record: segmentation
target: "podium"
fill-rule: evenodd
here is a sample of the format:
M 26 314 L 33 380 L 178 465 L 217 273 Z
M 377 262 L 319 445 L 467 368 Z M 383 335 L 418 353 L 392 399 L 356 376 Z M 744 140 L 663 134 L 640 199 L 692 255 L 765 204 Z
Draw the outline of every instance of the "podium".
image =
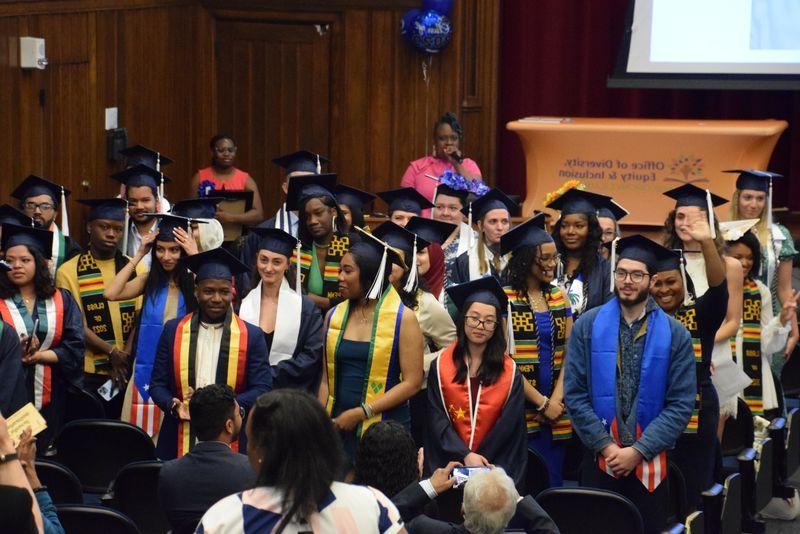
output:
M 696 120 L 530 117 L 507 123 L 507 128 L 519 135 L 526 158 L 526 194 L 522 214 L 531 215 L 534 209 L 542 209 L 544 197 L 570 180 L 580 180 L 590 191 L 611 196 L 631 213 L 623 220 L 624 225 L 663 226 L 667 214 L 674 206 L 674 202 L 661 193 L 689 182 L 730 200 L 735 189 L 735 175 L 721 172 L 727 169 L 765 169 L 780 135 L 788 126 L 787 122 L 779 120 Z M 729 218 L 729 204 L 716 209 L 722 221 Z

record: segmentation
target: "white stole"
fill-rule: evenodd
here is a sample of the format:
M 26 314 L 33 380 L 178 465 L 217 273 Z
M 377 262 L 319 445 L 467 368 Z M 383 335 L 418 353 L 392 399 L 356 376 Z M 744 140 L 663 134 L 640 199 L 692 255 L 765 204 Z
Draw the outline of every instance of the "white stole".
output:
M 272 344 L 269 356 L 270 365 L 274 366 L 282 361 L 292 358 L 297 344 L 301 322 L 302 302 L 302 297 L 290 288 L 285 278 L 282 282 L 278 297 L 278 305 Z M 258 285 L 246 295 L 241 304 L 239 314 L 242 319 L 254 325 L 259 325 L 260 317 L 261 293 L 262 283 L 260 280 Z
M 465 223 L 461 222 L 459 226 L 459 242 L 457 250 L 455 257 L 457 257 L 464 253 L 468 251 L 471 243 L 475 239 L 474 233 L 471 227 Z
M 484 256 L 487 263 L 487 273 L 481 273 L 480 269 L 478 253 L 478 247 L 482 245 L 476 241 L 475 245 L 468 251 L 469 277 L 469 281 L 475 280 L 491 273 L 491 266 L 494 259 L 494 254 L 488 246 L 484 245 Z M 499 267 L 501 271 L 496 274 L 500 275 L 505 268 L 509 257 L 507 256 L 500 256 Z

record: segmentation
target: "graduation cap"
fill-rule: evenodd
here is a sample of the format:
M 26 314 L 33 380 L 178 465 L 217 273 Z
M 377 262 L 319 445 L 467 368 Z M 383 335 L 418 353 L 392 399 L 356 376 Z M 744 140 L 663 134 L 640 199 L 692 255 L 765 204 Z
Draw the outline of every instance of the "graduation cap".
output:
M 544 213 L 540 213 L 513 228 L 501 237 L 500 244 L 500 253 L 503 255 L 517 250 L 523 247 L 532 246 L 536 246 L 546 243 L 553 242 L 552 236 L 545 230 L 546 226 L 546 219 Z
M 420 215 L 423 209 L 429 209 L 434 206 L 427 198 L 414 188 L 410 187 L 406 187 L 380 192 L 376 194 L 387 203 L 389 216 L 395 211 L 404 211 Z
M 683 304 L 688 306 L 692 301 L 689 285 L 688 285 L 683 252 L 681 249 L 669 249 L 662 247 L 665 250 L 659 250 L 660 254 L 656 261 L 655 270 L 651 272 L 656 274 L 676 270 L 680 272 L 681 277 L 684 290 L 683 299 Z
M 174 162 L 171 158 L 165 156 L 159 152 L 142 145 L 135 145 L 121 150 L 118 152 L 126 157 L 126 162 L 128 167 L 140 165 L 144 165 L 158 172 L 161 170 L 161 166 L 168 165 Z
M 322 174 L 321 165 L 329 163 L 328 158 L 311 152 L 307 150 L 300 150 L 295 152 L 274 158 L 272 162 L 285 169 L 286 175 L 296 172 L 309 172 L 315 174 Z
M 149 166 L 140 163 L 119 172 L 111 175 L 111 178 L 123 183 L 126 187 L 149 187 L 160 196 L 163 192 L 163 185 L 171 181 L 169 177 Z
M 575 188 L 571 188 L 562 195 L 550 202 L 546 207 L 560 211 L 562 217 L 571 214 L 596 214 L 601 208 L 606 207 L 611 199 L 611 197 Z
M 363 206 L 369 203 L 375 199 L 377 195 L 343 184 L 339 184 L 334 188 L 334 193 L 338 204 L 344 204 L 348 206 L 359 208 L 363 210 Z
M 221 248 L 215 248 L 210 250 L 182 258 L 185 266 L 195 274 L 195 282 L 199 282 L 206 279 L 225 280 L 231 280 L 232 276 L 249 272 L 251 269 L 226 250 Z
M 8 204 L 4 204 L 0 206 L 0 223 L 9 223 L 24 226 L 33 226 L 34 224 L 33 218 L 20 211 Z
M 737 241 L 755 226 L 761 219 L 746 219 L 722 222 L 719 223 L 720 230 L 723 238 L 726 241 Z
M 600 208 L 597 212 L 597 216 L 611 219 L 617 222 L 629 214 L 629 212 L 611 198 L 609 198 L 607 204 Z
M 78 202 L 91 208 L 89 214 L 87 221 L 92 221 L 98 219 L 104 219 L 120 221 L 125 221 L 128 210 L 128 203 L 125 199 L 114 197 L 115 198 L 93 199 L 79 199 Z
M 408 222 L 404 228 L 409 231 L 419 236 L 428 242 L 441 244 L 445 242 L 450 235 L 459 227 L 450 223 L 422 217 L 414 216 Z
M 728 202 L 726 199 L 712 193 L 707 189 L 702 189 L 692 184 L 686 184 L 662 193 L 666 196 L 676 200 L 676 208 L 687 206 L 693 206 L 706 209 L 708 213 L 708 221 L 712 239 L 716 238 L 716 232 L 714 222 L 714 213 L 713 208 Z
M 328 197 L 336 199 L 334 192 L 336 186 L 337 178 L 336 174 L 328 173 L 330 174 L 319 174 L 296 176 L 292 177 L 289 181 L 286 204 L 289 211 L 297 211 L 302 203 L 307 199 L 315 197 Z
M 34 248 L 40 252 L 45 259 L 49 259 L 52 255 L 52 248 L 53 232 L 39 228 L 30 226 L 23 226 L 7 223 L 2 223 L 2 235 L 0 239 L 0 248 L 5 251 L 15 246 L 24 245 Z
M 221 197 L 202 197 L 182 200 L 175 203 L 171 209 L 171 214 L 194 219 L 210 219 L 214 218 L 218 204 L 225 199 Z
M 179 228 L 191 234 L 191 229 L 190 225 L 193 223 L 205 223 L 208 221 L 202 220 L 198 220 L 180 216 L 169 213 L 146 213 L 142 215 L 150 217 L 158 218 L 160 222 L 157 229 L 158 232 L 156 240 L 167 242 L 175 242 L 174 230 Z
M 736 189 L 740 191 L 746 189 L 759 191 L 767 193 L 767 224 L 770 229 L 772 225 L 772 204 L 773 206 L 772 182 L 773 178 L 783 178 L 783 175 L 769 171 L 753 170 L 725 170 L 724 173 L 739 173 L 736 182 Z
M 391 221 L 386 221 L 376 228 L 372 233 L 376 237 L 385 241 L 388 245 L 397 249 L 404 253 L 405 259 L 409 272 L 404 290 L 410 293 L 416 291 L 418 282 L 418 277 L 416 258 L 417 252 L 424 249 L 430 245 L 428 241 L 418 235 Z
M 365 298 L 372 300 L 380 298 L 383 293 L 385 280 L 384 274 L 386 269 L 387 260 L 398 265 L 405 269 L 406 265 L 396 250 L 383 240 L 355 225 L 355 228 L 362 239 L 351 243 L 350 251 L 357 255 L 361 255 L 370 258 L 379 263 L 375 278 L 370 287 L 365 293 Z
M 63 235 L 69 236 L 69 222 L 66 204 L 66 197 L 70 195 L 71 191 L 63 186 L 56 184 L 38 176 L 31 174 L 11 193 L 11 197 L 19 199 L 21 204 L 28 198 L 33 196 L 44 195 L 49 195 L 55 204 L 60 204 L 61 208 L 61 231 Z
M 639 234 L 636 234 L 622 238 L 617 238 L 610 242 L 603 245 L 610 248 L 610 254 L 611 272 L 610 277 L 611 289 L 613 292 L 614 286 L 614 274 L 618 260 L 623 259 L 627 259 L 637 261 L 645 264 L 649 274 L 656 274 L 660 262 L 674 258 L 675 252 Z
M 434 198 L 434 204 L 436 198 L 440 195 L 450 196 L 459 198 L 462 204 L 466 204 L 467 199 L 469 195 L 469 191 L 465 189 L 456 189 L 446 184 L 440 183 L 436 188 Z
M 290 234 L 278 228 L 260 227 L 253 227 L 248 230 L 260 237 L 259 238 L 257 250 L 265 250 L 283 255 L 290 259 L 299 241 Z
M 480 220 L 490 211 L 496 209 L 503 209 L 512 214 L 516 213 L 518 209 L 518 204 L 500 190 L 496 188 L 492 188 L 486 193 L 472 202 L 461 210 L 463 214 L 468 216 L 472 220 Z

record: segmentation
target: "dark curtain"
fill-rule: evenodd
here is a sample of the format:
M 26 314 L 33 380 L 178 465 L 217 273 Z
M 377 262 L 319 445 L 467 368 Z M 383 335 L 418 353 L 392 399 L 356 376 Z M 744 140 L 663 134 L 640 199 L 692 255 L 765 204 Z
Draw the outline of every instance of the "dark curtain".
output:
M 795 125 L 800 123 L 800 91 L 728 91 L 607 89 L 605 81 L 615 67 L 629 0 L 502 0 L 499 88 L 498 185 L 511 194 L 524 194 L 525 171 L 523 150 L 516 135 L 505 128 L 506 122 L 533 115 L 605 117 L 707 119 L 782 119 L 790 123 L 777 145 L 768 169 L 785 174 L 789 179 L 776 182 L 775 205 L 800 210 L 800 136 Z

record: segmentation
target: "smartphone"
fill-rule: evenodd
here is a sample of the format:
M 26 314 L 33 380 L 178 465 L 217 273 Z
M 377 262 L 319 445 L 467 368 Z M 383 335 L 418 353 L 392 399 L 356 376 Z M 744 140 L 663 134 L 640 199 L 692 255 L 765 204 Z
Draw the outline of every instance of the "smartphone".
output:
M 455 467 L 453 470 L 453 476 L 456 480 L 454 487 L 458 487 L 462 485 L 467 482 L 472 475 L 476 473 L 490 470 L 490 467 Z
M 30 351 L 32 345 L 32 341 L 37 332 L 39 323 L 39 319 L 37 316 L 34 321 L 33 329 L 32 329 L 31 333 L 28 338 L 27 341 L 25 350 L 26 354 Z

